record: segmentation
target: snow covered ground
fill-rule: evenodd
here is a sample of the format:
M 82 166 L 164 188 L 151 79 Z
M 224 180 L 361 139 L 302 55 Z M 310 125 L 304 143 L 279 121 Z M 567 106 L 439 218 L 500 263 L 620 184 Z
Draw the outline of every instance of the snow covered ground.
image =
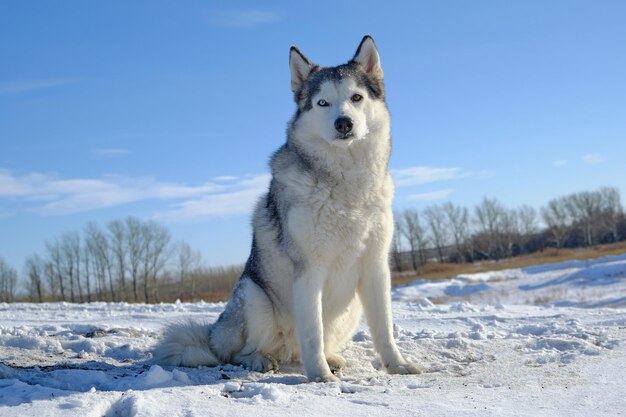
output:
M 295 416 L 486 416 L 625 416 L 626 408 L 626 255 L 615 257 L 468 275 L 445 281 L 417 282 L 393 291 L 397 343 L 406 356 L 424 365 L 430 372 L 415 376 L 391 376 L 381 371 L 367 329 L 363 325 L 344 353 L 348 363 L 339 383 L 319 384 L 306 383 L 299 365 L 284 366 L 279 372 L 270 374 L 252 373 L 231 365 L 218 368 L 162 368 L 151 363 L 150 350 L 166 323 L 188 316 L 203 322 L 215 320 L 225 304 L 187 303 L 152 305 L 94 303 L 90 304 L 0 304 L 0 416 Z

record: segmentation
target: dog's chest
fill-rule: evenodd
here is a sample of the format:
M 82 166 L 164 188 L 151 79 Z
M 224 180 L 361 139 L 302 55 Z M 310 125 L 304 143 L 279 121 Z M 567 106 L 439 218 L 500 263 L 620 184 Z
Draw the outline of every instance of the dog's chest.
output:
M 352 258 L 365 249 L 369 234 L 374 226 L 380 223 L 384 210 L 390 202 L 385 199 L 391 198 L 378 187 L 364 179 L 354 176 L 332 187 L 321 185 L 312 186 L 290 217 L 290 228 L 296 241 L 300 244 L 303 251 L 316 257 L 329 258 L 345 257 Z

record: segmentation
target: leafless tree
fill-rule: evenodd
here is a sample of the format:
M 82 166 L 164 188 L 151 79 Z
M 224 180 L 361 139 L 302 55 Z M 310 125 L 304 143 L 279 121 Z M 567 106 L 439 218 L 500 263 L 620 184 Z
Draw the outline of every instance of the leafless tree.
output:
M 60 241 L 62 260 L 62 268 L 61 273 L 69 279 L 70 301 L 73 302 L 82 301 L 82 286 L 80 273 L 81 261 L 81 244 L 79 234 L 75 232 L 63 234 Z M 75 291 L 77 292 L 78 298 L 76 295 Z
M 91 302 L 93 297 L 91 284 L 93 275 L 91 257 L 92 259 L 92 255 L 87 243 L 82 247 L 81 252 L 82 252 L 81 256 L 83 268 L 83 272 L 82 276 L 85 283 L 86 289 L 86 299 L 88 303 Z
M 179 281 L 179 298 L 182 302 L 184 299 L 185 288 L 189 287 L 189 295 L 191 300 L 195 299 L 197 273 L 195 273 L 201 266 L 201 253 L 193 250 L 187 242 L 181 241 L 176 244 L 176 253 L 177 257 L 176 261 L 177 270 Z
M 546 207 L 541 208 L 541 213 L 543 220 L 548 227 L 548 231 L 552 237 L 553 241 L 557 248 L 562 248 L 569 234 L 571 221 L 563 198 L 557 198 L 549 201 Z
M 476 226 L 475 243 L 475 248 L 485 256 L 490 259 L 498 260 L 506 255 L 506 247 L 507 243 L 505 234 L 511 227 L 511 220 L 508 216 L 506 208 L 496 199 L 484 198 L 480 204 L 475 207 L 474 218 L 474 222 Z
M 17 281 L 17 274 L 16 270 L 9 265 L 0 257 L 0 302 L 12 302 L 15 296 Z
M 575 193 L 565 197 L 564 202 L 566 208 L 572 221 L 572 225 L 578 226 L 582 232 L 585 246 L 592 246 L 596 244 L 598 236 L 598 232 L 597 228 L 600 215 L 600 203 L 598 193 L 586 192 Z
M 446 224 L 446 218 L 442 209 L 437 206 L 432 206 L 424 209 L 424 215 L 432 237 L 432 241 L 438 253 L 439 262 L 443 263 L 445 261 L 444 252 L 444 248 L 449 244 L 449 233 Z
M 412 264 L 413 269 L 415 270 L 426 262 L 425 250 L 426 248 L 426 238 L 424 229 L 420 221 L 419 211 L 412 209 L 407 209 L 403 211 L 401 219 L 401 231 L 409 244 Z
M 57 238 L 53 241 L 49 241 L 45 243 L 49 267 L 48 272 L 52 279 L 56 282 L 54 286 L 59 289 L 61 301 L 66 301 L 66 284 L 65 275 L 63 269 L 63 255 L 61 245 Z
M 402 263 L 401 255 L 402 251 L 402 237 L 403 233 L 402 228 L 403 227 L 400 216 L 397 214 L 394 215 L 394 231 L 392 240 L 391 251 L 391 255 L 396 272 L 400 272 L 403 270 Z
M 101 286 L 101 290 L 106 292 L 105 288 L 108 284 L 109 299 L 112 301 L 117 301 L 116 288 L 113 278 L 112 252 L 106 235 L 102 231 L 95 223 L 91 222 L 87 226 L 85 230 L 87 245 L 89 251 L 95 264 L 96 272 Z
M 469 229 L 469 213 L 467 208 L 454 205 L 453 203 L 447 202 L 441 207 L 444 213 L 451 233 L 458 256 L 457 257 L 459 262 L 463 261 L 464 255 L 468 252 L 466 247 L 469 239 L 470 230 Z
M 145 302 L 149 302 L 151 299 L 155 302 L 159 302 L 159 294 L 157 282 L 157 278 L 165 266 L 171 254 L 169 244 L 171 237 L 167 229 L 155 222 L 140 223 L 140 228 L 141 232 L 140 236 L 143 249 L 143 256 L 141 265 L 143 278 Z
M 138 286 L 141 273 L 140 268 L 141 268 L 142 260 L 147 249 L 143 241 L 142 234 L 142 226 L 140 221 L 136 218 L 132 217 L 128 217 L 125 221 L 126 229 L 127 246 L 128 254 L 128 262 L 133 289 L 133 298 L 136 303 L 139 298 L 139 290 Z
M 44 278 L 45 264 L 42 258 L 38 254 L 34 254 L 26 258 L 25 263 L 25 272 L 28 280 L 26 284 L 29 296 L 32 301 L 43 302 L 45 289 L 44 288 Z
M 619 224 L 624 215 L 624 210 L 621 201 L 620 191 L 614 187 L 603 187 L 599 190 L 600 208 L 601 215 L 600 222 L 600 226 L 608 237 L 608 242 L 615 242 L 621 239 L 622 237 L 619 232 Z
M 44 260 L 43 270 L 45 282 L 47 283 L 48 291 L 50 295 L 50 299 L 54 301 L 59 300 L 60 294 L 57 277 L 53 263 L 48 260 Z
M 128 247 L 129 241 L 128 236 L 124 222 L 120 220 L 113 220 L 108 225 L 110 245 L 114 260 L 114 267 L 116 272 L 118 285 L 119 285 L 119 300 L 126 300 L 128 296 L 126 282 L 126 259 L 128 251 Z
M 529 252 L 528 244 L 531 240 L 538 232 L 538 217 L 537 210 L 531 206 L 527 205 L 522 205 L 517 210 L 517 224 L 519 240 L 520 252 L 524 254 Z

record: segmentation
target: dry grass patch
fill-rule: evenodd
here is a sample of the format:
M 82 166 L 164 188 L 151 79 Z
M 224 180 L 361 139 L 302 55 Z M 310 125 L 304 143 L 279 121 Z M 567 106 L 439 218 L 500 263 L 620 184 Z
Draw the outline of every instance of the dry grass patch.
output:
M 449 279 L 459 275 L 490 271 L 521 268 L 536 265 L 541 265 L 576 260 L 592 259 L 614 255 L 626 254 L 626 242 L 619 242 L 613 244 L 601 245 L 591 248 L 561 249 L 549 248 L 544 251 L 518 257 L 503 259 L 497 262 L 493 261 L 486 261 L 471 263 L 454 264 L 446 263 L 442 264 L 438 263 L 427 264 L 415 271 L 407 271 L 400 273 L 393 272 L 392 281 L 394 286 L 403 285 L 419 279 L 426 280 Z

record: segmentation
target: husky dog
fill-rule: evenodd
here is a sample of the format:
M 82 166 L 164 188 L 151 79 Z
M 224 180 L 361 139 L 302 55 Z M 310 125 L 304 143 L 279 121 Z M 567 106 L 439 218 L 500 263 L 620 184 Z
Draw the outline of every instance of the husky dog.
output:
M 291 87 L 298 107 L 288 126 L 286 143 L 271 158 L 272 179 L 268 191 L 259 201 L 254 212 L 252 248 L 244 270 L 225 309 L 216 322 L 210 325 L 190 323 L 175 324 L 168 327 L 154 354 L 157 363 L 176 366 L 213 366 L 223 363 L 236 364 L 260 372 L 278 369 L 278 363 L 302 360 L 309 381 L 327 382 L 339 380 L 333 373 L 346 365 L 340 353 L 353 335 L 360 320 L 363 307 L 376 349 L 388 373 L 413 374 L 422 372 L 422 367 L 407 362 L 399 352 L 393 339 L 388 254 L 393 231 L 392 207 L 393 186 L 388 170 L 391 143 L 389 113 L 385 103 L 383 77 L 378 51 L 372 38 L 365 35 L 352 59 L 346 64 L 334 67 L 321 67 L 314 64 L 294 45 L 290 50 Z

